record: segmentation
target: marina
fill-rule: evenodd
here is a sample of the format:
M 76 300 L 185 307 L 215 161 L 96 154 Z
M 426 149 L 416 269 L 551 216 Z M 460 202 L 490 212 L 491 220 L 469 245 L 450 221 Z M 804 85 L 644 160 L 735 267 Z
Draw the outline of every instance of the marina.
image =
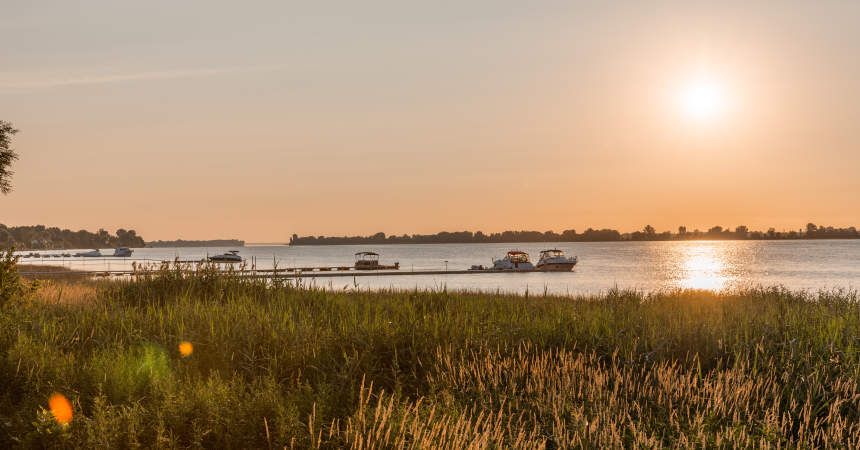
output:
M 273 269 L 245 270 L 233 270 L 225 271 L 225 274 L 246 278 L 313 278 L 336 277 L 370 277 L 440 275 L 472 275 L 540 272 L 536 269 L 523 269 L 515 270 L 511 269 L 455 270 L 418 270 L 414 271 L 370 270 L 359 270 L 349 267 L 307 267 L 305 268 Z M 68 271 L 42 272 L 36 271 L 20 271 L 21 276 L 52 276 L 75 275 L 98 276 L 106 277 L 115 276 L 129 276 L 144 272 L 133 270 L 70 270 Z
M 248 270 L 246 275 L 274 278 L 319 278 L 326 281 L 352 283 L 354 278 L 365 289 L 436 289 L 443 285 L 452 290 L 477 290 L 514 293 L 539 290 L 562 295 L 573 294 L 594 295 L 611 288 L 645 290 L 698 289 L 718 290 L 763 285 L 779 285 L 788 288 L 814 291 L 836 287 L 857 288 L 860 277 L 860 240 L 806 240 L 797 241 L 627 242 L 607 242 L 585 243 L 552 242 L 505 244 L 432 244 L 293 246 L 277 245 L 234 247 L 134 248 L 133 257 L 111 257 L 113 249 L 101 248 L 102 257 L 75 258 L 62 256 L 82 251 L 77 249 L 38 252 L 60 254 L 59 257 L 21 258 L 22 272 L 43 271 L 50 265 L 66 272 L 78 272 L 84 275 L 129 276 L 142 267 L 156 268 L 163 264 L 199 264 L 209 257 L 236 249 L 243 258 L 245 263 L 219 264 L 223 269 Z M 487 270 L 514 248 L 527 253 L 539 264 L 541 252 L 547 249 L 561 250 L 570 259 L 577 256 L 574 272 L 520 271 L 515 275 L 508 272 Z M 354 270 L 355 252 L 372 251 L 379 254 L 381 266 L 391 266 L 398 260 L 400 269 Z M 797 258 L 800 253 L 808 257 Z

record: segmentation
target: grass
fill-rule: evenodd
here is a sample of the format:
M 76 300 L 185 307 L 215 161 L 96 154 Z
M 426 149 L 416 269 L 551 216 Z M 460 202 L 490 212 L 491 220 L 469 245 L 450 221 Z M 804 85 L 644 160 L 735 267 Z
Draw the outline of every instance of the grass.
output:
M 776 288 L 717 294 L 698 290 L 647 294 L 612 290 L 602 296 L 573 298 L 436 291 L 337 291 L 265 284 L 203 270 L 195 274 L 168 268 L 124 281 L 45 281 L 33 296 L 6 305 L 0 312 L 0 377 L 8 388 L 0 393 L 0 446 L 303 448 L 428 448 L 785 447 L 860 446 L 860 309 L 856 291 L 836 291 L 807 294 Z M 70 400 L 75 417 L 66 425 L 59 425 L 48 410 L 48 398 L 59 392 Z M 184 341 L 193 345 L 193 353 L 183 357 L 178 348 Z

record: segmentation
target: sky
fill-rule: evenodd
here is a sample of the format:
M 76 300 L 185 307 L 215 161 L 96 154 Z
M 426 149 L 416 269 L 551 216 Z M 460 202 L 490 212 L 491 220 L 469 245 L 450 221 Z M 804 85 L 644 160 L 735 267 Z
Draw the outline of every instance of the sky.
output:
M 710 226 L 797 229 L 809 222 L 838 226 L 860 225 L 860 1 L 659 2 L 613 1 L 264 2 L 3 1 L 0 28 L 0 118 L 17 126 L 14 192 L 0 198 L 0 223 L 82 229 L 136 229 L 146 240 L 235 238 L 264 242 L 283 242 L 293 235 L 411 234 L 444 231 L 563 230 L 607 227 L 631 232 L 651 223 L 659 231 Z

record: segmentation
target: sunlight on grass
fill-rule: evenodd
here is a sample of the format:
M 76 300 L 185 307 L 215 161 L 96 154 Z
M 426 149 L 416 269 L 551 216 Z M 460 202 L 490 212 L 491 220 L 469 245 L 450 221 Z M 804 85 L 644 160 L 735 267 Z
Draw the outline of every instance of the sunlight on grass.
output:
M 724 291 L 684 290 L 648 293 L 613 289 L 596 296 L 573 297 L 420 290 L 359 292 L 291 287 L 204 271 L 165 270 L 119 281 L 100 282 L 95 302 L 81 306 L 55 302 L 16 302 L 0 311 L 0 375 L 8 379 L 0 405 L 0 448 L 112 447 L 281 448 L 639 448 L 860 447 L 860 422 L 856 406 L 860 365 L 860 296 L 853 290 L 794 292 L 779 288 L 733 289 L 732 267 L 721 263 L 726 257 L 704 242 L 698 251 L 679 255 L 675 281 L 713 287 L 725 278 Z M 67 428 L 57 424 L 71 421 L 72 404 L 51 401 L 51 412 L 32 414 L 59 385 L 76 397 L 75 420 Z
M 95 301 L 98 297 L 98 293 L 95 282 L 87 281 L 47 280 L 39 280 L 39 286 L 34 297 L 35 300 L 41 303 L 82 304 L 89 304 Z

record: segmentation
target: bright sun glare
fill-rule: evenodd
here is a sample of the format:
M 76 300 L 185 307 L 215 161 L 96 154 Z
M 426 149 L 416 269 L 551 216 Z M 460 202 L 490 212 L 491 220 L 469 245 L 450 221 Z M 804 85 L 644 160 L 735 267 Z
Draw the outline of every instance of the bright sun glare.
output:
M 722 114 L 726 107 L 726 93 L 722 85 L 715 80 L 706 78 L 702 78 L 691 81 L 684 86 L 680 99 L 681 107 L 685 115 L 691 118 L 699 120 L 711 119 Z

